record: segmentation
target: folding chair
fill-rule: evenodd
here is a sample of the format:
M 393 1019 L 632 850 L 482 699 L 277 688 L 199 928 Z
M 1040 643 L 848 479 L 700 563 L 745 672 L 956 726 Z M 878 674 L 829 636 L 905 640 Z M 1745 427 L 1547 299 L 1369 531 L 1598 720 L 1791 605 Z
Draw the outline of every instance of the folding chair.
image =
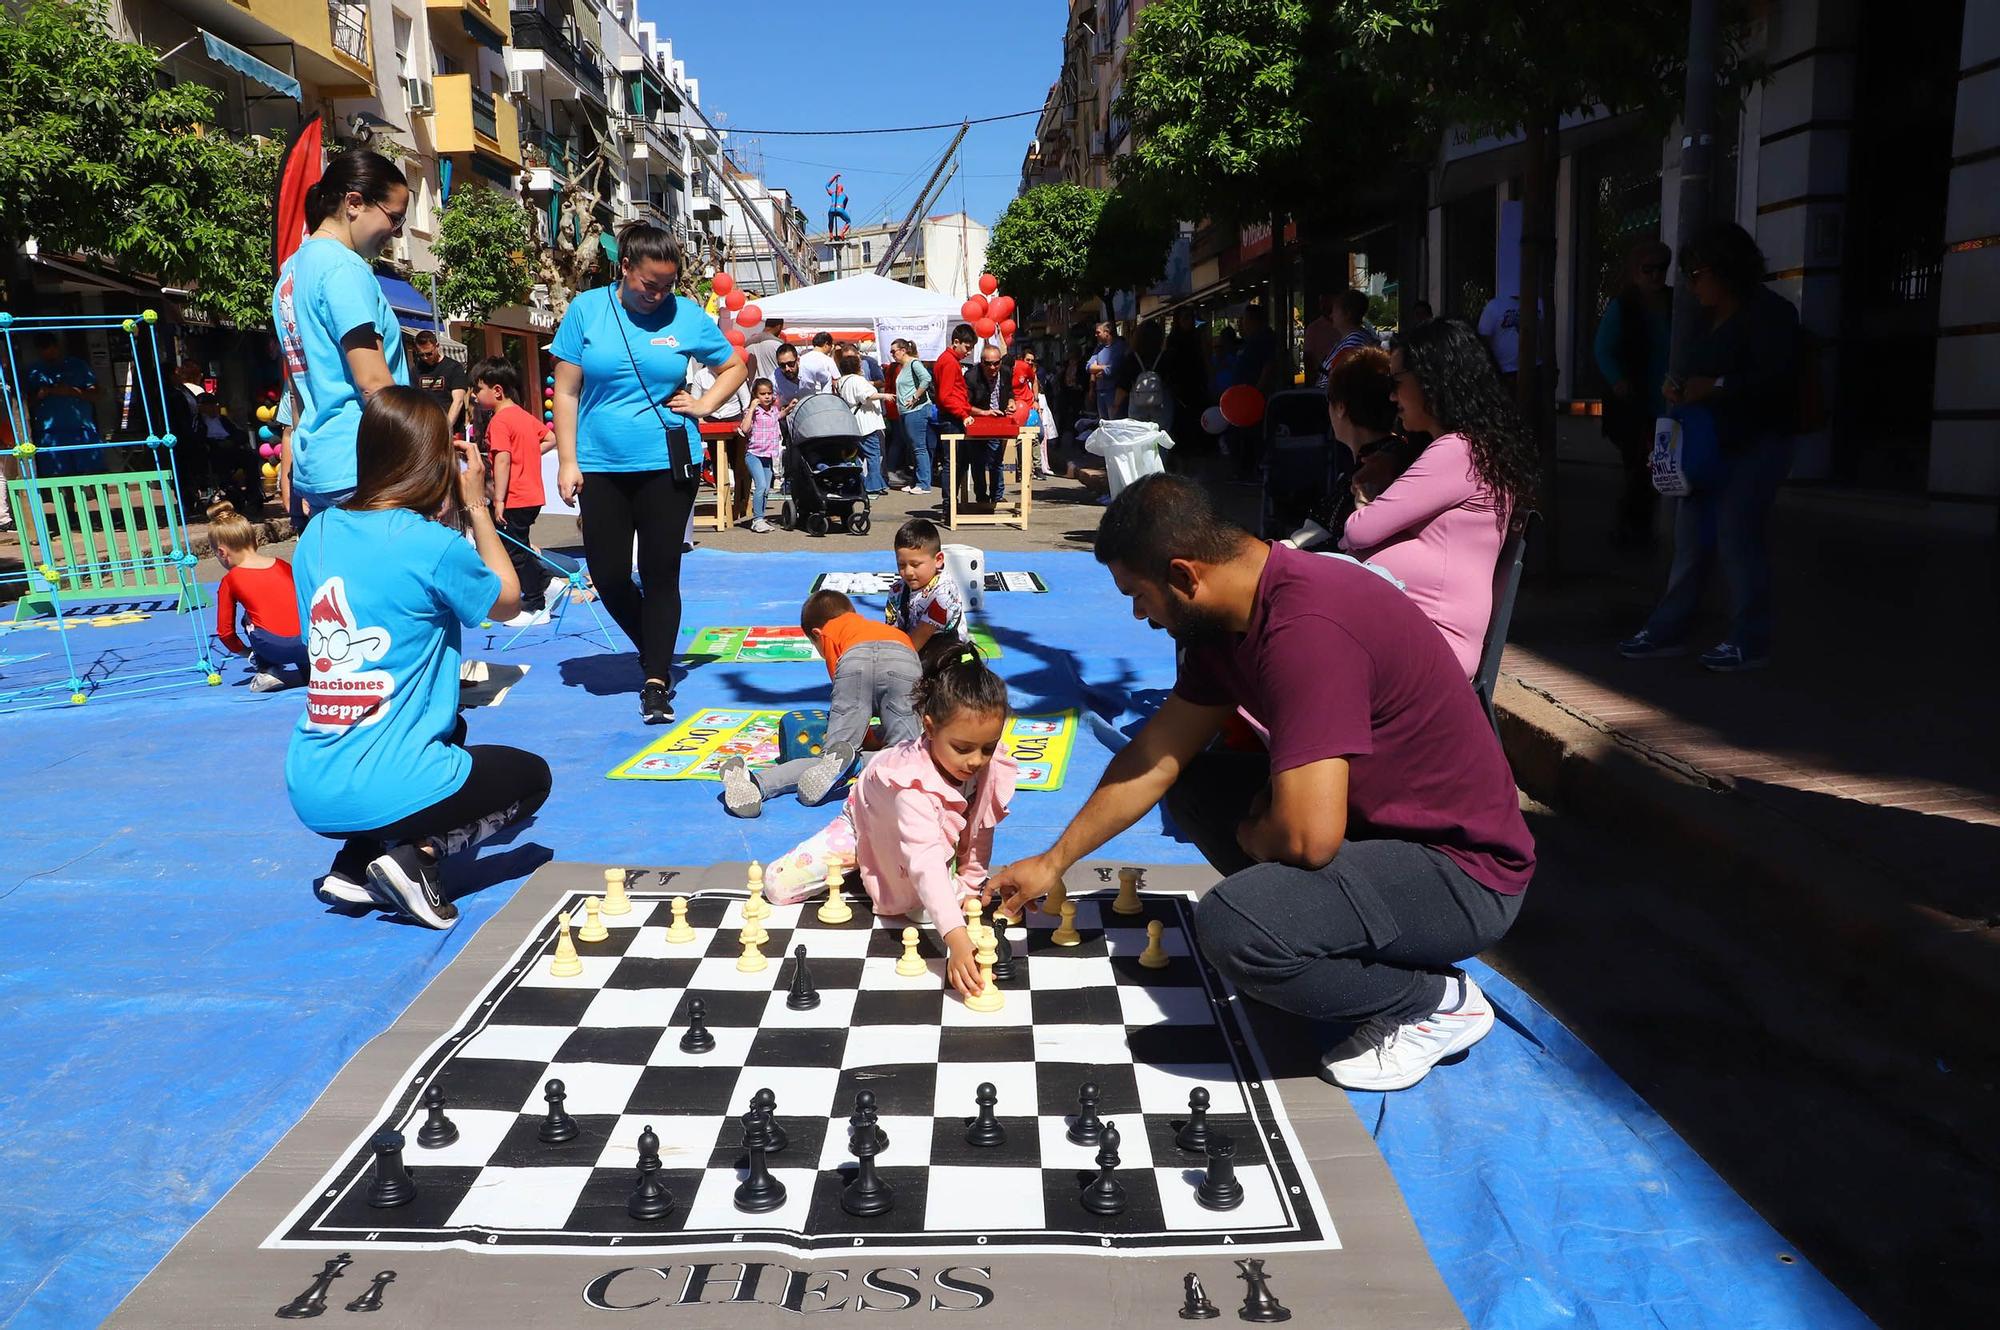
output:
M 1473 685 L 1476 693 L 1497 735 L 1499 730 L 1493 697 L 1523 569 L 1528 530 L 1525 524 L 1522 530 L 1511 535 L 1503 545 L 1496 565 L 1492 611 Z

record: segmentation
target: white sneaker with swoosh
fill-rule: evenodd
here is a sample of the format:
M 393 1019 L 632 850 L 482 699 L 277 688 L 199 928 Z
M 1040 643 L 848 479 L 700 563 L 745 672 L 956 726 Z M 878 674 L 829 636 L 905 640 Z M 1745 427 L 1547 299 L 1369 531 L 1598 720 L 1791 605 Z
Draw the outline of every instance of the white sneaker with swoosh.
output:
M 1492 1007 L 1479 987 L 1469 976 L 1457 976 L 1464 993 L 1453 1011 L 1437 1011 L 1415 1021 L 1400 1023 L 1378 1020 L 1368 1021 L 1323 1057 L 1321 1078 L 1348 1089 L 1378 1091 L 1402 1090 L 1419 1082 L 1442 1060 L 1472 1047 L 1489 1033 L 1495 1023 Z

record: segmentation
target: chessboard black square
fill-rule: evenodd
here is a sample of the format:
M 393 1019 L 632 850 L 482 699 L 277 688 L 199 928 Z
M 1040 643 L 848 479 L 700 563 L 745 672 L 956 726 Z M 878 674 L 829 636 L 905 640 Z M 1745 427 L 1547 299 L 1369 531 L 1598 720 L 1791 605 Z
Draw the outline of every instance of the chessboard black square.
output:
M 946 999 L 942 986 L 907 990 L 863 990 L 858 993 L 852 1020 L 853 1025 L 941 1025 Z
M 1078 932 L 1081 941 L 1072 945 L 1059 945 L 1052 940 L 1054 930 L 1040 929 L 1029 930 L 1025 941 L 1016 941 L 1016 953 L 1031 957 L 1041 955 L 1076 957 L 1107 957 L 1110 953 L 1108 940 L 1101 929 L 1079 927 Z
M 876 920 L 866 896 L 850 879 L 844 893 L 853 915 L 846 923 L 830 924 L 818 921 L 817 912 L 826 899 L 822 893 L 801 904 L 796 930 L 804 933 L 819 932 L 850 932 L 875 929 Z
M 1039 1101 L 1036 1110 L 1039 1115 L 1074 1116 L 1079 1106 L 1078 1094 L 1082 1085 L 1093 1082 L 1099 1088 L 1098 1113 L 1100 1117 L 1139 1116 L 1140 1108 L 1135 1071 L 1130 1064 L 1111 1065 L 1073 1064 L 1043 1062 L 1037 1065 L 1036 1074 Z
M 1192 957 L 1170 957 L 1168 965 L 1160 968 L 1148 968 L 1140 965 L 1138 955 L 1130 953 L 1111 957 L 1111 966 L 1120 983 L 1144 987 L 1179 987 L 1200 988 L 1202 983 L 1199 965 Z
M 712 935 L 704 953 L 707 957 L 735 959 L 743 953 L 743 945 L 740 939 L 740 929 L 720 929 Z M 792 929 L 772 929 L 767 925 L 768 940 L 759 944 L 760 951 L 769 959 L 790 952 Z
M 631 1234 L 633 1242 L 643 1242 L 646 1236 L 678 1232 L 685 1227 L 689 1209 L 704 1176 L 700 1169 L 661 1169 L 656 1175 L 672 1197 L 672 1207 L 664 1218 L 656 1221 L 642 1221 L 631 1218 L 627 1208 L 638 1178 L 636 1169 L 621 1170 L 595 1169 L 562 1227 L 563 1231 L 599 1234 Z
M 518 1112 L 542 1086 L 546 1078 L 546 1063 L 480 1058 L 458 1057 L 447 1060 L 436 1074 L 435 1083 L 441 1087 L 447 1104 L 454 1109 L 474 1109 Z
M 681 1116 L 713 1116 L 743 1111 L 732 1102 L 742 1069 L 733 1062 L 719 1062 L 714 1065 L 697 1066 L 649 1067 L 642 1073 L 623 1111 L 634 1115 Z
M 1024 1026 L 989 1027 L 949 1026 L 941 1030 L 938 1062 L 943 1063 L 1022 1063 L 1035 1061 L 1035 1037 L 1033 1028 Z
M 900 926 L 886 925 L 871 931 L 867 954 L 871 958 L 900 958 L 903 954 L 902 931 Z M 938 958 L 944 954 L 933 932 L 919 928 L 918 946 L 919 954 L 927 958 Z
M 1032 1011 L 1032 1021 L 1035 1026 L 1064 1025 L 1122 1025 L 1124 1021 L 1123 1009 L 1115 988 L 1106 985 L 1086 988 L 1035 990 L 1028 995 Z
M 603 1154 L 617 1126 L 623 1104 L 579 1104 L 573 1095 L 565 1107 L 578 1126 L 578 1135 L 569 1141 L 557 1144 L 543 1143 L 538 1135 L 545 1121 L 545 1112 L 538 1111 L 521 1114 L 489 1157 L 490 1165 L 516 1168 L 568 1166 L 593 1166 Z M 560 1079 L 560 1068 L 551 1069 Z
M 1230 1045 L 1219 1027 L 1212 1025 L 1161 1025 L 1127 1027 L 1126 1041 L 1135 1062 L 1148 1065 L 1211 1064 L 1230 1065 Z
M 622 956 L 629 950 L 640 934 L 637 928 L 627 927 L 609 928 L 604 939 L 593 942 L 584 940 L 576 936 L 583 921 L 581 916 L 573 916 L 571 922 L 574 945 L 581 956 Z M 554 950 L 553 938 L 550 944 L 544 948 L 544 955 L 552 955 Z
M 648 1062 L 666 1030 L 664 1023 L 668 1015 L 666 999 L 662 999 L 659 1005 L 660 1026 L 642 1027 L 578 1027 L 563 1044 L 553 1060 L 558 1063 L 603 1063 L 623 1065 L 642 1065 Z M 558 1070 L 552 1069 L 552 1074 L 561 1075 Z
M 894 1192 L 891 1208 L 881 1215 L 866 1218 L 850 1215 L 840 1207 L 841 1193 L 854 1178 L 859 1165 L 851 1161 L 837 1171 L 824 1171 L 816 1178 L 812 1200 L 804 1226 L 807 1233 L 818 1235 L 834 1234 L 903 1233 L 924 1230 L 930 1170 L 920 1167 L 878 1167 L 878 1174 Z M 966 1198 L 970 1206 L 977 1206 L 976 1198 Z
M 813 956 L 809 939 L 805 942 L 808 952 L 808 970 L 815 987 L 820 990 L 859 989 L 865 962 L 859 958 Z M 781 974 L 775 986 L 781 990 L 790 990 L 797 958 L 788 954 L 785 959 Z
M 1006 1131 L 1006 1141 L 999 1146 L 977 1147 L 966 1143 L 965 1131 L 976 1118 L 976 1105 L 963 1117 L 940 1117 L 934 1119 L 930 1162 L 934 1166 L 998 1166 L 1039 1167 L 1041 1163 L 1039 1122 L 1032 1116 L 1009 1116 L 1002 1104 L 996 1116 Z
M 760 1030 L 754 1038 L 745 1063 L 750 1066 L 835 1068 L 839 1066 L 846 1041 L 846 1027 L 809 1028 L 768 1028 Z
M 798 1114 L 786 1113 L 786 1105 L 780 1102 L 775 1120 L 785 1133 L 785 1149 L 766 1154 L 772 1168 L 817 1168 L 829 1131 L 847 1131 L 845 1117 L 836 1121 L 825 1114 L 808 1111 L 810 1106 L 802 1106 Z M 720 1125 L 708 1161 L 709 1169 L 734 1169 L 747 1176 L 748 1157 L 744 1142 L 744 1128 L 739 1111 L 725 1118 Z M 747 1109 L 747 1102 L 739 1107 Z
M 699 958 L 671 958 L 637 957 L 627 955 L 622 959 L 602 986 L 606 988 L 626 990 L 643 989 L 683 989 L 691 980 L 699 964 Z
M 847 1069 L 841 1072 L 833 1105 L 851 1107 L 858 1092 L 867 1089 L 876 1095 L 876 1108 L 879 1116 L 931 1116 L 935 1107 L 937 1072 L 936 1065 L 917 1063 Z
M 686 991 L 676 1004 L 670 1019 L 671 1028 L 684 1033 L 689 1020 L 688 1005 L 690 999 L 699 998 L 705 1003 L 705 1022 L 709 1027 L 758 1028 L 769 1005 L 770 994 L 768 990 L 741 991 L 735 990 L 697 990 Z
M 409 1170 L 416 1189 L 414 1198 L 405 1205 L 388 1209 L 373 1208 L 365 1202 L 373 1169 L 371 1163 L 358 1174 L 349 1178 L 344 1190 L 320 1223 L 323 1229 L 358 1229 L 352 1236 L 389 1228 L 443 1229 L 476 1182 L 481 1169 L 476 1166 L 412 1165 Z M 340 1241 L 344 1235 L 334 1234 L 331 1240 Z M 411 1152 L 405 1151 L 406 1164 Z
M 1100 1216 L 1082 1208 L 1081 1193 L 1097 1177 L 1096 1169 L 1044 1169 L 1042 1173 L 1045 1223 L 1049 1230 L 1117 1234 L 1158 1232 L 1167 1227 L 1157 1180 L 1151 1169 L 1119 1168 L 1113 1174 L 1125 1189 L 1126 1209 L 1116 1216 Z
M 702 928 L 719 928 L 731 905 L 742 898 L 719 895 L 700 895 L 690 897 L 687 918 L 691 927 Z M 663 906 L 668 912 L 660 922 L 671 924 L 671 901 Z
M 1206 1167 L 1205 1153 L 1181 1150 L 1174 1137 L 1187 1120 L 1187 1111 L 1167 1116 L 1146 1115 L 1144 1119 L 1146 1137 L 1155 1166 L 1165 1168 L 1178 1164 L 1200 1170 Z M 1237 1114 L 1222 1115 L 1211 1113 L 1208 1118 L 1211 1135 L 1227 1135 L 1235 1142 L 1235 1158 L 1239 1170 L 1264 1167 L 1268 1159 L 1259 1127 L 1247 1115 Z M 1130 1124 L 1121 1123 L 1121 1132 Z
M 597 994 L 593 988 L 557 988 L 534 985 L 516 985 L 495 1002 L 489 1018 L 493 1024 L 576 1026 Z

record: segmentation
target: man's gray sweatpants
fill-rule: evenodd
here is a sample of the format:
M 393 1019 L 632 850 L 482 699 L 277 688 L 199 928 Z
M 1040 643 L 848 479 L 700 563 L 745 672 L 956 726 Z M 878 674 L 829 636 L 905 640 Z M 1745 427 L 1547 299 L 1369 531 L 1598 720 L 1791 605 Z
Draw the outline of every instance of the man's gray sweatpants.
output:
M 921 725 L 912 707 L 911 695 L 921 673 L 918 657 L 909 647 L 895 642 L 870 641 L 857 644 L 840 655 L 833 678 L 826 745 L 845 744 L 859 753 L 872 716 L 880 718 L 886 746 L 903 742 L 921 735 Z M 821 759 L 808 756 L 755 771 L 755 780 L 767 799 L 795 790 L 802 775 Z

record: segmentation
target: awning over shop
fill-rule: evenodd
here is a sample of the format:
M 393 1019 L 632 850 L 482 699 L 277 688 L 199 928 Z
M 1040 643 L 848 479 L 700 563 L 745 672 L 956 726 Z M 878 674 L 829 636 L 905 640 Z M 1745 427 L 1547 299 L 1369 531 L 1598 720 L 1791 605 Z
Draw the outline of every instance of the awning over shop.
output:
M 598 240 L 601 248 L 606 258 L 615 264 L 618 260 L 618 250 L 616 237 L 609 229 L 599 232 Z
M 393 276 L 377 273 L 378 281 L 393 310 L 404 327 L 412 330 L 435 329 L 437 322 L 432 303 L 408 281 Z
M 301 100 L 301 86 L 299 80 L 207 31 L 198 29 L 205 50 L 210 59 L 294 101 Z
M 475 155 L 468 159 L 472 170 L 508 191 L 513 191 L 517 186 L 518 170 L 499 163 L 489 162 L 485 158 Z

